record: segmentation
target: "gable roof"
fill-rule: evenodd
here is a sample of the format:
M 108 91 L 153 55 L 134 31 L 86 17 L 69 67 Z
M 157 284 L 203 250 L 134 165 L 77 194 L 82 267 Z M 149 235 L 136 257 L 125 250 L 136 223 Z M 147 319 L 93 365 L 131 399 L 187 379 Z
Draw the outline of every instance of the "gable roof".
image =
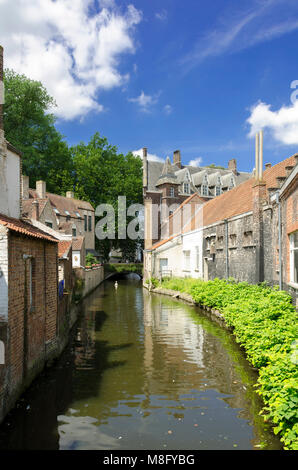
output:
M 47 200 L 49 200 L 52 207 L 54 210 L 55 208 L 59 211 L 60 215 L 66 217 L 68 214 L 64 211 L 68 211 L 72 218 L 83 218 L 84 216 L 82 210 L 86 210 L 94 212 L 94 208 L 92 206 L 89 202 L 63 196 L 46 192 L 46 196 Z M 29 201 L 33 199 L 40 200 L 36 191 L 37 190 L 29 189 Z M 28 205 L 30 203 L 25 203 Z M 79 216 L 76 214 L 78 212 Z
M 58 242 L 58 257 L 61 258 L 66 258 L 69 253 L 70 249 L 72 245 L 72 241 L 68 241 L 62 240 Z
M 59 243 L 57 239 L 28 223 L 22 220 L 9 217 L 0 213 L 0 224 L 6 227 L 10 230 L 16 232 L 20 233 L 23 235 L 40 239 L 51 242 Z
M 237 186 L 231 190 L 220 195 L 215 198 L 208 201 L 203 207 L 203 216 L 204 226 L 207 226 L 219 221 L 233 217 L 253 210 L 253 187 L 256 182 L 255 178 L 251 178 L 238 186 Z M 295 157 L 293 156 L 288 158 L 272 167 L 265 170 L 263 176 L 263 181 L 266 185 L 267 191 L 268 188 L 277 187 L 276 177 L 281 176 L 286 176 L 285 170 L 286 166 L 295 165 Z

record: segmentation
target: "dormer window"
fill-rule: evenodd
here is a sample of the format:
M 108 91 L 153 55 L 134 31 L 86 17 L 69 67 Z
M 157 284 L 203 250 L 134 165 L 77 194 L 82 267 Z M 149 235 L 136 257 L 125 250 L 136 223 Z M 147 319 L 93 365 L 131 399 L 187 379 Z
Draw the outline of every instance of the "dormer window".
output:
M 208 185 L 204 184 L 202 186 L 202 195 L 204 196 L 208 196 Z
M 190 194 L 190 184 L 188 183 L 184 183 L 183 186 L 183 192 L 186 194 Z

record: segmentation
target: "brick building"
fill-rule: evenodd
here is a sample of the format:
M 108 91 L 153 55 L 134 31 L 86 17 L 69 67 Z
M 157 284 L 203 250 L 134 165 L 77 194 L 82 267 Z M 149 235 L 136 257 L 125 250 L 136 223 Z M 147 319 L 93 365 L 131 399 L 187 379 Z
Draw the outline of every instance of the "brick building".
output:
M 237 163 L 234 158 L 229 161 L 227 169 L 212 167 L 198 167 L 187 165 L 182 165 L 181 160 L 181 154 L 179 150 L 175 151 L 173 155 L 173 164 L 167 156 L 165 163 L 153 161 L 147 159 L 147 149 L 143 147 L 143 192 L 146 217 L 145 218 L 147 237 L 145 237 L 145 245 L 147 239 L 157 242 L 161 236 L 161 226 L 174 211 L 192 194 L 196 194 L 206 201 L 211 199 L 234 188 L 251 177 L 250 173 L 237 171 Z M 152 234 L 148 237 L 149 232 Z
M 253 283 L 266 281 L 290 292 L 295 303 L 298 297 L 298 282 L 297 278 L 298 262 L 298 178 L 297 155 L 292 156 L 274 166 L 267 164 L 263 173 L 262 149 L 257 148 L 255 166 L 256 170 L 254 176 L 229 191 L 207 201 L 198 194 L 195 202 L 198 210 L 195 217 L 190 207 L 185 223 L 180 224 L 180 230 L 175 230 L 173 219 L 180 219 L 185 206 L 190 206 L 195 197 L 191 196 L 180 205 L 164 223 L 167 229 L 161 238 L 157 242 L 151 235 L 152 211 L 145 211 L 145 232 L 144 277 L 161 276 L 164 270 L 174 276 L 185 277 L 189 276 L 208 279 L 233 277 L 238 280 Z
M 82 200 L 75 199 L 72 191 L 68 191 L 65 196 L 53 194 L 46 191 L 46 181 L 36 181 L 36 189 L 29 188 L 29 177 L 22 175 L 22 181 L 23 217 L 27 218 L 35 224 L 36 220 L 62 234 L 68 235 L 77 241 L 83 238 L 84 242 L 80 247 L 85 250 L 80 252 L 79 257 L 82 263 L 84 263 L 86 254 L 91 253 L 97 256 L 95 249 L 95 213 L 94 209 L 90 203 Z M 73 265 L 77 264 L 73 259 Z
M 21 155 L 5 138 L 3 127 L 3 106 L 0 102 L 0 287 L 0 339 L 1 351 L 4 347 L 4 358 L 0 362 L 0 422 L 14 403 L 22 391 L 45 365 L 46 361 L 52 358 L 58 351 L 57 307 L 58 297 L 58 242 L 55 238 L 21 219 L 22 208 L 21 185 L 21 176 L 22 162 Z M 0 87 L 3 80 L 3 50 L 0 46 Z

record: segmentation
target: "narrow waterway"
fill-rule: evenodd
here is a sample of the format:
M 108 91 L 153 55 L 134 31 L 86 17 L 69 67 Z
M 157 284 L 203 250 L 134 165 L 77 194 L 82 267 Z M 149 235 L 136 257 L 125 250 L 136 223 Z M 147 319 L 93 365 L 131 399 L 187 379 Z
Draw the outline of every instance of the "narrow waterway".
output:
M 198 309 L 167 297 L 147 292 L 139 281 L 126 279 L 118 281 L 120 286 L 116 290 L 113 282 L 106 282 L 83 302 L 82 314 L 74 333 L 73 340 L 60 359 L 52 368 L 46 370 L 31 386 L 0 428 L 0 449 L 84 449 L 127 450 L 232 449 L 281 449 L 280 443 L 260 416 L 261 402 L 255 391 L 256 374 L 248 364 L 231 334 L 208 318 Z

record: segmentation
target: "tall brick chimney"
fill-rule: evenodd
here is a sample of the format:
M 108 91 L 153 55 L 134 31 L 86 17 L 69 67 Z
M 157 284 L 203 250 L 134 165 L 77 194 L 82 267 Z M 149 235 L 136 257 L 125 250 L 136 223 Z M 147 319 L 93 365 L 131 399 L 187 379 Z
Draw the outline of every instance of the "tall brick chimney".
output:
M 3 48 L 0 44 L 0 131 L 2 130 L 3 132 L 4 128 L 3 116 L 4 94 L 4 85 L 3 60 Z
M 229 159 L 228 165 L 228 169 L 236 175 L 237 173 L 237 163 L 236 159 L 231 159 L 230 161 Z
M 173 157 L 173 164 L 177 166 L 177 167 L 181 169 L 181 155 L 180 150 L 176 150 L 175 152 L 174 150 Z
M 33 219 L 38 221 L 39 219 L 39 202 L 37 200 L 33 200 L 32 205 L 32 219 Z

